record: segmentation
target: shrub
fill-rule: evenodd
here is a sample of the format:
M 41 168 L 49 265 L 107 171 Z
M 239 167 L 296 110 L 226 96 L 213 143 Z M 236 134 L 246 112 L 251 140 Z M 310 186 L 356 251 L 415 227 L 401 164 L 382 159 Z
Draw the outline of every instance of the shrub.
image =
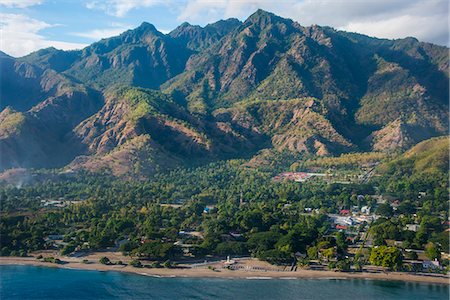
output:
M 171 261 L 170 260 L 166 260 L 163 264 L 162 266 L 165 268 L 171 268 Z
M 106 257 L 101 257 L 103 258 L 100 258 L 99 262 L 102 264 L 107 265 L 111 264 L 111 263 L 110 259 Z
M 347 260 L 341 260 L 336 263 L 336 268 L 340 271 L 349 271 L 350 269 L 350 262 Z
M 55 263 L 53 262 L 55 262 L 55 258 L 53 257 L 46 257 L 42 260 L 45 262 Z
M 134 267 L 138 268 L 142 268 L 142 263 L 138 260 L 132 260 L 129 264 Z

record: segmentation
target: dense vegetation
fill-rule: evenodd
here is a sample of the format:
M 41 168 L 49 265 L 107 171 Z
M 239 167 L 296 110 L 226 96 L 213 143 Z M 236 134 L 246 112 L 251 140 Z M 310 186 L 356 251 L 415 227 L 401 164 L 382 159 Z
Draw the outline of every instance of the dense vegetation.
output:
M 393 180 L 391 172 L 404 172 L 404 165 L 398 163 L 412 152 L 407 153 L 381 167 L 384 173 L 375 180 L 366 184 L 332 184 L 318 181 L 301 183 L 287 181 L 275 182 L 271 180 L 273 173 L 249 167 L 243 160 L 231 160 L 189 169 L 181 168 L 170 172 L 160 173 L 144 182 L 129 182 L 119 181 L 108 175 L 75 174 L 50 181 L 18 187 L 2 186 L 1 255 L 22 255 L 38 249 L 52 249 L 55 245 L 45 237 L 52 235 L 63 234 L 65 243 L 60 250 L 67 255 L 74 251 L 96 249 L 117 246 L 119 250 L 134 257 L 158 261 L 174 260 L 182 258 L 182 250 L 175 242 L 180 240 L 190 245 L 190 253 L 196 257 L 212 254 L 217 256 L 234 255 L 252 255 L 275 264 L 289 264 L 298 252 L 307 256 L 298 263 L 316 259 L 327 261 L 334 267 L 336 259 L 341 262 L 335 267 L 345 269 L 350 262 L 346 259 L 349 242 L 344 232 L 334 231 L 327 215 L 346 208 L 368 206 L 377 207 L 376 213 L 381 217 L 369 226 L 374 246 L 386 246 L 386 248 L 375 248 L 371 254 L 363 259 L 355 259 L 353 264 L 370 263 L 400 270 L 403 256 L 397 248 L 387 247 L 391 240 L 400 240 L 403 244 L 402 248 L 415 249 L 425 249 L 428 257 L 441 259 L 440 253 L 448 249 L 448 239 L 443 221 L 448 218 L 447 201 L 444 193 L 448 188 L 441 176 L 445 176 L 445 169 L 440 169 L 427 181 L 428 189 L 418 189 L 407 182 L 418 175 L 412 170 L 410 176 Z M 370 195 L 375 194 L 374 184 L 390 195 L 401 195 L 395 212 L 389 204 L 378 204 Z M 63 208 L 42 208 L 40 199 L 57 199 L 62 197 L 66 200 L 83 200 Z M 416 232 L 408 231 L 405 226 L 416 222 L 420 229 Z M 305 214 L 305 208 L 318 210 L 317 214 Z M 201 232 L 201 236 L 183 234 L 183 232 Z M 418 191 L 423 192 L 422 197 L 417 199 Z M 356 195 L 367 195 L 362 198 Z

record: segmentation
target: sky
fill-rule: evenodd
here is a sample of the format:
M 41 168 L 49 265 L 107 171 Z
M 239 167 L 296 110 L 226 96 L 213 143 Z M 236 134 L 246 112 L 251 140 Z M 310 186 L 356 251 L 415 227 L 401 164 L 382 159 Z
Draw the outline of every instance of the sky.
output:
M 145 21 L 153 24 L 161 32 L 168 33 L 184 21 L 202 26 L 215 21 L 232 17 L 244 20 L 259 8 L 272 12 L 280 16 L 292 19 L 304 26 L 315 24 L 332 27 L 342 30 L 361 33 L 371 36 L 394 39 L 412 36 L 424 41 L 449 46 L 449 0 L 268 0 L 115 0 L 0 0 L 0 50 L 15 57 L 23 56 L 39 49 L 53 46 L 58 49 L 80 49 L 100 39 L 117 35 L 124 31 L 138 26 Z

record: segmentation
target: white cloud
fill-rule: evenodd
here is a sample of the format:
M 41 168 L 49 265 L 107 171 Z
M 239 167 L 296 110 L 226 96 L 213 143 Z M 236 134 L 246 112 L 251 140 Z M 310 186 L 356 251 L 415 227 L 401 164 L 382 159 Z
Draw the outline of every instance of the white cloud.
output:
M 95 0 L 90 2 L 86 4 L 87 9 L 92 9 L 101 10 L 105 12 L 110 15 L 118 17 L 123 17 L 131 10 L 138 8 L 149 7 L 157 5 L 167 3 L 163 0 Z
M 408 36 L 414 36 L 422 40 L 448 45 L 448 0 L 368 0 L 364 1 L 346 0 L 281 0 L 277 1 L 267 0 L 251 0 L 247 1 L 237 0 L 192 0 L 186 2 L 178 17 L 179 21 L 187 21 L 203 25 L 210 22 L 225 18 L 234 17 L 244 19 L 258 8 L 265 9 L 281 16 L 290 18 L 305 26 L 314 24 L 325 25 L 384 38 L 400 38 Z
M 38 33 L 42 30 L 54 26 L 45 22 L 31 18 L 25 15 L 19 14 L 10 14 L 0 13 L 0 50 L 3 51 L 12 56 L 19 57 L 40 49 L 53 46 L 58 49 L 68 50 L 71 49 L 80 49 L 85 47 L 85 44 L 48 40 Z
M 394 39 L 410 36 L 416 37 L 420 40 L 426 40 L 435 41 L 442 44 L 447 44 L 445 30 L 431 30 L 427 27 L 430 21 L 429 17 L 425 17 L 406 15 L 405 15 L 383 20 L 362 22 L 352 22 L 340 28 L 343 30 L 353 32 L 361 32 L 370 36 Z M 432 22 L 440 28 L 445 28 L 447 25 L 445 18 L 441 18 Z
M 173 30 L 167 29 L 161 29 L 157 28 L 158 31 L 164 34 L 167 34 L 171 32 Z
M 0 5 L 3 6 L 10 7 L 23 8 L 27 7 L 41 4 L 44 1 L 40 0 L 0 0 Z
M 133 26 L 130 25 L 129 25 L 117 23 L 110 27 L 111 28 L 96 29 L 89 31 L 72 33 L 72 35 L 83 37 L 93 40 L 97 41 L 101 39 L 116 36 L 129 29 Z

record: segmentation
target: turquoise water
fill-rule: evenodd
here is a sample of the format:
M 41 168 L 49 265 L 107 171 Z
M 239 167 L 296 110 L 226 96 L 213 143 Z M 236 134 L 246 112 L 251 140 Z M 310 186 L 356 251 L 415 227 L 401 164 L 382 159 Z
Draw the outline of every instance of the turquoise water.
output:
M 234 279 L 180 278 L 158 278 L 114 272 L 102 272 L 26 266 L 0 266 L 0 299 L 110 299 L 231 299 L 236 300 L 243 299 L 247 300 L 254 299 L 362 299 L 366 300 L 375 299 L 387 300 L 392 299 L 449 299 L 449 286 L 413 283 L 395 282 L 369 280 L 297 279 L 273 279 L 269 280 L 259 279 Z

